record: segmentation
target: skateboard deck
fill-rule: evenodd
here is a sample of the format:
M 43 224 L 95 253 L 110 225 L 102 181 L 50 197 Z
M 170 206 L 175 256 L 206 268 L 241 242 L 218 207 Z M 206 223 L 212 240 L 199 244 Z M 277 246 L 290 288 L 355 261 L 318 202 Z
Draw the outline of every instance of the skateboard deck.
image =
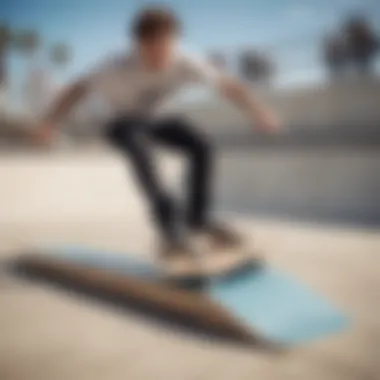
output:
M 213 279 L 227 277 L 244 271 L 248 271 L 258 267 L 264 264 L 264 256 L 259 252 L 247 247 L 242 247 L 238 249 L 228 248 L 211 251 L 202 256 L 203 264 L 204 276 Z
M 183 313 L 194 319 L 201 320 L 210 327 L 217 326 L 248 337 L 259 336 L 277 344 L 288 346 L 309 342 L 340 331 L 347 326 L 347 318 L 331 303 L 318 293 L 289 276 L 267 265 L 262 265 L 239 272 L 225 274 L 210 277 L 206 287 L 201 293 L 180 289 L 175 286 L 163 286 L 167 275 L 149 260 L 126 254 L 114 254 L 81 247 L 59 247 L 46 250 L 37 256 L 27 255 L 21 258 L 25 266 L 66 278 L 72 281 L 125 297 L 129 295 L 136 299 L 143 299 L 148 303 L 159 304 L 176 314 Z
M 262 264 L 264 260 L 262 255 L 252 250 L 243 247 L 238 249 L 219 249 L 207 251 L 197 256 L 181 258 L 174 258 L 171 262 L 159 263 L 158 264 L 169 279 L 176 280 L 204 279 L 225 276 Z

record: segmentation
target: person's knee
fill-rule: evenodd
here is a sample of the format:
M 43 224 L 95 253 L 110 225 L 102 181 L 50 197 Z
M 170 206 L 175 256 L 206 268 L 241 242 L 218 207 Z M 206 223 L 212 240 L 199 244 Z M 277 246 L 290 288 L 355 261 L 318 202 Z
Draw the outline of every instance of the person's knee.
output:
M 194 139 L 190 147 L 189 148 L 190 153 L 193 159 L 197 162 L 204 164 L 208 163 L 212 158 L 213 154 L 213 150 L 211 145 L 207 139 L 203 137 L 199 136 L 198 137 Z
M 196 146 L 195 153 L 198 158 L 199 159 L 203 161 L 210 161 L 212 156 L 212 150 L 211 146 L 209 142 L 204 140 L 200 140 L 198 144 Z
M 108 127 L 106 132 L 108 140 L 114 145 L 120 148 L 129 150 L 133 144 L 135 137 L 136 126 L 139 122 L 135 119 L 127 117 L 121 117 L 111 122 Z
M 192 155 L 194 157 L 199 160 L 203 161 L 208 160 L 212 157 L 213 151 L 211 144 L 209 140 L 206 135 L 201 132 L 197 127 L 193 125 L 189 122 L 185 120 L 181 120 L 177 123 L 182 123 L 182 128 L 187 131 L 189 131 L 189 139 L 188 150 Z
M 154 195 L 153 196 L 153 204 L 155 209 L 155 213 L 159 215 L 161 220 L 165 223 L 169 222 L 173 216 L 174 208 L 172 200 L 169 196 L 169 195 L 161 191 L 156 191 Z

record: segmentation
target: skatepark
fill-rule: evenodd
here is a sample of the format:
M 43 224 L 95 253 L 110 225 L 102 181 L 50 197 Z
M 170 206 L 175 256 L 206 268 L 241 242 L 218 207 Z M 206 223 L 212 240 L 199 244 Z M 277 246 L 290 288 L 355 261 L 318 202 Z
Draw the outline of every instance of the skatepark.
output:
M 287 218 L 259 217 L 254 213 L 225 212 L 216 210 L 227 218 L 234 220 L 266 255 L 270 264 L 288 273 L 322 293 L 350 318 L 350 326 L 338 333 L 282 353 L 278 353 L 229 342 L 221 342 L 203 334 L 194 334 L 183 329 L 151 320 L 117 306 L 109 306 L 48 286 L 22 280 L 7 273 L 0 273 L 1 315 L 0 366 L 2 379 L 61 379 L 69 377 L 87 379 L 119 378 L 148 379 L 152 378 L 217 379 L 264 377 L 271 379 L 294 378 L 359 379 L 376 379 L 379 374 L 379 325 L 378 314 L 379 262 L 380 236 L 376 227 L 355 226 L 351 224 L 323 223 Z M 73 244 L 94 247 L 112 252 L 131 252 L 149 257 L 154 250 L 155 238 L 138 194 L 125 175 L 127 169 L 118 156 L 108 152 L 87 152 L 28 153 L 1 157 L 0 172 L 4 180 L 1 190 L 1 259 L 6 260 L 31 248 Z M 161 162 L 174 189 L 180 184 L 174 181 L 180 164 L 171 157 L 164 157 Z M 248 166 L 246 155 L 242 155 L 240 164 Z
M 379 12 L 373 0 L 356 4 L 334 1 L 299 6 L 296 2 L 266 2 L 237 4 L 173 2 L 189 23 L 189 46 L 208 54 L 208 64 L 229 69 L 271 107 L 281 122 L 258 116 L 256 102 L 245 96 L 251 112 L 246 115 L 213 92 L 180 93 L 169 109 L 208 136 L 215 151 L 212 212 L 219 219 L 232 225 L 263 260 L 250 260 L 235 268 L 208 274 L 194 284 L 172 279 L 156 259 L 160 240 L 126 157 L 112 149 L 99 135 L 106 121 L 107 105 L 93 93 L 60 123 L 50 123 L 50 111 L 46 127 L 37 122 L 64 85 L 81 73 L 87 76 L 101 52 L 126 43 L 118 28 L 129 20 L 139 2 L 96 3 L 85 0 L 62 4 L 36 0 L 27 4 L 17 0 L 3 8 L 5 22 L 0 28 L 0 380 L 95 380 L 99 379 L 236 380 L 254 379 L 371 380 L 380 379 L 380 255 L 380 163 L 378 26 Z M 103 81 L 107 88 L 114 89 L 125 111 L 128 99 L 138 102 L 161 97 L 155 86 L 139 87 L 140 79 L 147 79 L 146 69 L 172 75 L 176 70 L 164 70 L 155 58 L 152 66 L 144 59 L 129 73 L 127 65 L 116 72 L 129 74 Z M 143 160 L 149 143 L 138 146 L 144 164 L 156 164 L 170 193 L 185 201 L 187 163 L 172 151 L 151 150 L 153 160 Z M 47 146 L 40 145 L 53 126 L 65 126 Z M 197 253 L 198 262 L 217 252 L 219 263 L 223 254 L 215 248 Z M 129 147 L 122 128 L 119 141 L 124 149 Z M 194 162 L 205 152 L 189 149 Z M 172 31 L 157 40 L 166 42 L 177 35 Z M 136 81 L 136 92 L 124 93 Z M 138 46 L 145 46 L 142 39 L 136 40 Z

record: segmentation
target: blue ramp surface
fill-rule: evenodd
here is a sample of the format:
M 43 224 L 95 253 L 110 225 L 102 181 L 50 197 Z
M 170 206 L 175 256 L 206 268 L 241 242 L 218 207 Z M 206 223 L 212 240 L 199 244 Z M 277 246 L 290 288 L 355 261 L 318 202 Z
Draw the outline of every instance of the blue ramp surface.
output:
M 342 330 L 347 324 L 347 318 L 320 295 L 292 278 L 269 267 L 263 267 L 244 274 L 237 275 L 232 278 L 212 283 L 209 290 L 211 297 L 230 310 L 247 326 L 254 329 L 267 338 L 285 344 L 294 344 L 314 340 L 326 335 Z
M 124 253 L 114 253 L 78 246 L 59 246 L 61 247 L 45 248 L 42 251 L 51 256 L 55 256 L 61 260 L 65 260 L 69 262 L 74 262 L 94 268 L 101 269 L 122 274 L 138 276 L 144 278 L 148 281 L 160 281 L 163 277 L 163 273 L 152 262 L 136 256 Z
M 321 295 L 289 276 L 269 267 L 263 266 L 230 277 L 216 278 L 210 282 L 207 291 L 211 297 L 230 311 L 241 322 L 248 328 L 273 341 L 287 345 L 292 345 L 315 340 L 327 335 L 338 332 L 345 328 L 347 324 L 347 318 Z M 50 249 L 45 249 L 44 251 L 62 260 L 83 264 L 89 267 L 97 268 L 127 275 L 136 275 L 150 281 L 160 281 L 164 276 L 153 263 L 135 256 L 121 253 L 114 254 L 82 247 L 66 246 Z

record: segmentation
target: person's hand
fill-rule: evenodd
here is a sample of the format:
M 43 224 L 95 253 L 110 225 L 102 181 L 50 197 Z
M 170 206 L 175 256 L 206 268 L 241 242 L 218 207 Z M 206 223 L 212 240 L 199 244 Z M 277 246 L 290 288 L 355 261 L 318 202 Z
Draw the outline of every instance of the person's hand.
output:
M 34 133 L 34 139 L 37 143 L 38 144 L 42 146 L 48 147 L 52 144 L 56 131 L 55 125 L 51 122 L 43 121 L 38 126 Z
M 257 125 L 257 128 L 261 131 L 274 134 L 277 133 L 281 131 L 281 125 L 278 119 L 275 114 L 267 110 L 260 110 L 259 112 L 255 112 L 254 117 L 253 115 L 255 125 Z

